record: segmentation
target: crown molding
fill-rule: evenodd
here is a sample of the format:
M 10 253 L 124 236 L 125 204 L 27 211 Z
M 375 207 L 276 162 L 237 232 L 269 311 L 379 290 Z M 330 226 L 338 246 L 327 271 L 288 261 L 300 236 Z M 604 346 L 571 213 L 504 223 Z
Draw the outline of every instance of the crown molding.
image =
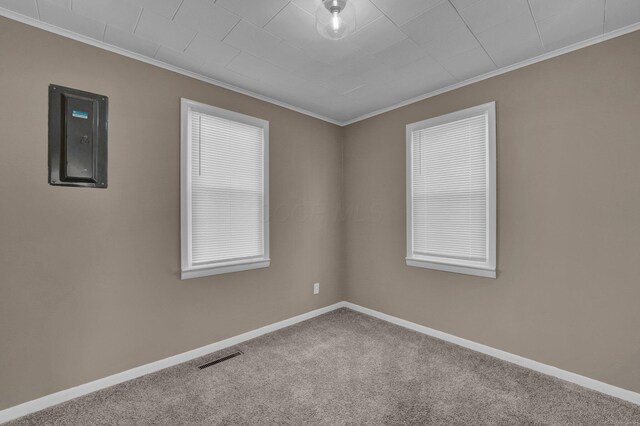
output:
M 0 16 L 13 20 L 68 38 L 105 50 L 161 68 L 192 78 L 226 89 L 263 101 L 318 119 L 340 126 L 343 126 L 342 122 L 324 116 L 307 110 L 246 89 L 187 70 L 116 46 L 56 26 L 37 19 L 22 15 L 2 7 L 0 7 Z
M 344 127 L 411 104 L 454 90 L 543 61 L 621 36 L 635 31 L 640 30 L 640 22 L 540 55 L 448 86 L 371 112 L 346 121 L 339 121 L 261 94 L 172 65 L 107 43 L 103 41 L 94 39 L 9 10 L 0 6 L 0 15 L 13 20 L 71 39 L 152 65 L 223 88 L 294 111 L 332 124 Z
M 395 104 L 360 116 L 350 120 L 340 123 L 341 126 L 347 126 L 390 111 L 442 94 L 469 85 L 537 63 L 581 49 L 596 44 L 630 33 L 635 31 L 640 30 L 640 22 L 636 23 L 574 44 L 513 64 L 458 83 L 453 84 L 442 88 Z

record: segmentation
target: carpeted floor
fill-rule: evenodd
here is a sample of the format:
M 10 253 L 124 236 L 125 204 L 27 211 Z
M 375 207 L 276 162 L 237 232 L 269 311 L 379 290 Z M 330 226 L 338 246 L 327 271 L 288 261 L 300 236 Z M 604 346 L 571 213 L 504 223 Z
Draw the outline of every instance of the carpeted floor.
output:
M 88 395 L 14 421 L 8 425 L 218 425 L 345 425 L 640 425 L 640 407 L 393 325 L 347 309 L 342 309 L 250 341 L 233 348 Z M 202 370 L 196 366 L 239 349 L 245 354 Z

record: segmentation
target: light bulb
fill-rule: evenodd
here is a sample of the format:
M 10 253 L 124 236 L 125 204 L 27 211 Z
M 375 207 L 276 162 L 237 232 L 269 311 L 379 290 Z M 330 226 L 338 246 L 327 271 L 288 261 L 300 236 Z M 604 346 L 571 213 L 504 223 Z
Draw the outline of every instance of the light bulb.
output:
M 341 24 L 341 20 L 339 16 L 339 11 L 336 10 L 332 12 L 331 25 L 332 23 L 332 29 L 337 32 L 340 28 Z
M 319 34 L 328 39 L 337 40 L 343 38 L 354 31 L 355 27 L 355 11 L 354 7 L 349 0 L 322 0 L 322 4 L 319 5 L 316 11 L 316 27 Z

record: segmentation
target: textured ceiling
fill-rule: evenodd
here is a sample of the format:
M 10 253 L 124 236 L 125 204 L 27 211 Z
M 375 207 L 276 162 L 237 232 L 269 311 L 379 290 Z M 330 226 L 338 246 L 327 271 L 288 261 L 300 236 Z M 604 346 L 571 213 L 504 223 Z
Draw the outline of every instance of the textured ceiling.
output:
M 463 81 L 636 23 L 640 21 L 640 0 L 349 0 L 356 6 L 357 32 L 337 42 L 323 39 L 316 34 L 314 12 L 319 0 L 1 0 L 0 7 L 27 17 L 211 78 L 342 123 Z

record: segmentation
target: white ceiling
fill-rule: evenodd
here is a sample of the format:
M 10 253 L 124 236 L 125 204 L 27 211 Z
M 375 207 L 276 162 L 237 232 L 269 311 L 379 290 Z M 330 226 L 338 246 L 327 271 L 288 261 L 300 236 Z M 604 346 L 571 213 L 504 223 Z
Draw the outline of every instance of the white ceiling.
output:
M 0 7 L 30 18 L 27 22 L 43 22 L 234 86 L 342 123 L 522 61 L 640 22 L 640 0 L 350 0 L 356 8 L 357 30 L 344 40 L 332 41 L 320 38 L 315 29 L 314 11 L 321 0 L 0 0 Z

